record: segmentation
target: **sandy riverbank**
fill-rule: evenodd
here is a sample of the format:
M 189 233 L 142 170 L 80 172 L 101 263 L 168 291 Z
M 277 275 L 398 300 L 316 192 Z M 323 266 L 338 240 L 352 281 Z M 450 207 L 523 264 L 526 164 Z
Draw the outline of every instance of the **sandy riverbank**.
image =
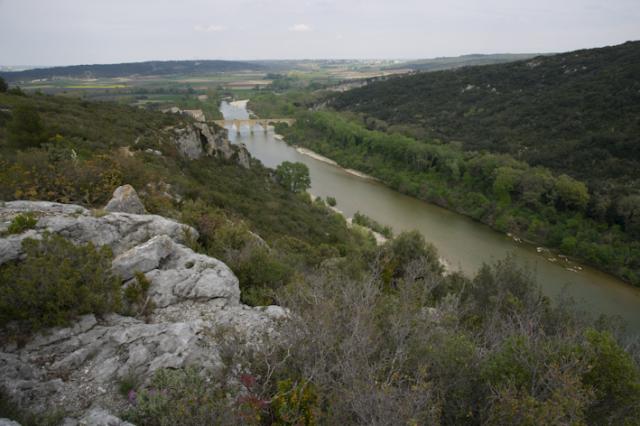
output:
M 355 176 L 365 179 L 375 180 L 378 181 L 378 179 L 374 177 L 358 171 L 353 169 L 346 169 L 345 167 L 344 171 L 348 173 Z
M 335 161 L 316 153 L 315 152 L 305 148 L 297 147 L 296 146 L 295 150 L 301 154 L 302 154 L 310 157 L 322 162 L 336 166 L 339 166 Z
M 356 170 L 346 168 L 342 168 L 338 163 L 331 159 L 323 156 L 311 150 L 304 148 L 300 147 L 296 147 L 296 151 L 304 155 L 308 156 L 317 160 L 334 166 L 339 167 L 347 173 L 364 179 L 377 180 L 376 178 Z

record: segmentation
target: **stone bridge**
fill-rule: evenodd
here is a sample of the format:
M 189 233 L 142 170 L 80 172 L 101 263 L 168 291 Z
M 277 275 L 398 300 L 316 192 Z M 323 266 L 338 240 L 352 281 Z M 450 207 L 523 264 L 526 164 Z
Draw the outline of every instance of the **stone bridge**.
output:
M 235 127 L 239 133 L 241 127 L 244 126 L 248 127 L 252 131 L 256 126 L 260 126 L 266 131 L 268 128 L 268 126 L 279 123 L 285 123 L 289 125 L 293 125 L 295 123 L 295 119 L 291 118 L 269 118 L 265 119 L 243 119 L 221 120 L 215 120 L 214 123 L 222 127 Z

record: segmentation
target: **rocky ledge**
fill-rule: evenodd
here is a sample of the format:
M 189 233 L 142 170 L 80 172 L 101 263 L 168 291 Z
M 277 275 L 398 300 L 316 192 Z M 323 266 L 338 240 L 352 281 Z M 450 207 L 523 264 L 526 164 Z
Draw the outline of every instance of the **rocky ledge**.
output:
M 224 129 L 215 125 L 209 126 L 208 124 L 200 122 L 195 122 L 181 128 L 172 128 L 174 135 L 174 142 L 182 156 L 188 159 L 192 160 L 207 156 L 216 157 L 235 162 L 241 166 L 247 169 L 251 167 L 251 157 L 244 144 L 231 144 L 227 137 L 227 131 Z
M 41 238 L 45 232 L 57 233 L 78 244 L 87 242 L 110 246 L 114 254 L 112 269 L 122 278 L 125 286 L 137 271 L 144 273 L 152 284 L 147 295 L 155 308 L 145 320 L 112 314 L 99 318 L 88 314 L 69 327 L 53 329 L 32 337 L 24 346 L 6 343 L 0 349 L 0 385 L 17 404 L 30 410 L 43 411 L 62 407 L 71 415 L 66 424 L 124 424 L 110 414 L 108 410 L 117 410 L 122 399 L 117 390 L 118 382 L 130 375 L 149 379 L 156 369 L 192 366 L 199 368 L 218 368 L 222 366 L 217 349 L 222 330 L 231 330 L 246 337 L 246 341 L 259 342 L 261 336 L 273 333 L 277 322 L 286 316 L 285 310 L 277 306 L 249 307 L 240 303 L 240 292 L 237 278 L 225 264 L 216 259 L 196 253 L 185 245 L 186 239 L 197 235 L 196 230 L 183 224 L 155 215 L 122 212 L 94 213 L 78 205 L 31 201 L 16 201 L 0 204 L 0 231 L 5 230 L 12 218 L 21 213 L 34 213 L 38 219 L 36 227 L 21 234 L 0 238 L 0 264 L 23 257 L 21 242 L 26 238 Z M 112 202 L 110 207 L 132 205 L 137 212 L 140 206 L 134 202 Z M 138 197 L 128 189 L 116 191 L 116 197 Z

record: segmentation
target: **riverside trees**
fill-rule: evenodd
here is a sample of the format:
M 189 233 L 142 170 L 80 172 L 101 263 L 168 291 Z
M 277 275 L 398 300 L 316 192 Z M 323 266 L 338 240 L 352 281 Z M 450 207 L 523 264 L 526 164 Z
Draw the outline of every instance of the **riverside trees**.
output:
M 278 181 L 282 186 L 295 193 L 303 192 L 310 187 L 309 169 L 305 164 L 297 162 L 293 163 L 288 161 L 285 161 L 276 168 L 275 174 Z
M 559 248 L 571 248 L 568 253 L 619 276 L 636 285 L 640 285 L 640 241 L 636 238 L 638 214 L 637 197 L 631 195 L 620 199 L 615 205 L 600 206 L 600 197 L 590 193 L 586 184 L 565 174 L 555 175 L 544 167 L 533 167 L 508 155 L 483 152 L 466 152 L 454 143 L 444 144 L 436 140 L 421 141 L 402 135 L 369 130 L 356 119 L 351 120 L 344 114 L 327 111 L 315 112 L 299 112 L 295 126 L 280 129 L 289 143 L 306 147 L 335 160 L 343 166 L 360 170 L 376 177 L 397 190 L 468 215 L 501 231 L 514 233 L 537 243 Z

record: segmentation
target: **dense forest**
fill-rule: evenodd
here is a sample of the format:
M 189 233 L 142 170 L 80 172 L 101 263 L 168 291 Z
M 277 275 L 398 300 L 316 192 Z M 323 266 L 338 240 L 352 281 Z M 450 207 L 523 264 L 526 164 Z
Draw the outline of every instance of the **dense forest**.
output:
M 10 82 L 27 81 L 38 79 L 67 78 L 106 78 L 125 77 L 134 75 L 143 76 L 150 76 L 180 74 L 187 75 L 254 70 L 260 70 L 264 67 L 254 63 L 218 60 L 193 60 L 191 61 L 152 61 L 133 63 L 107 64 L 78 65 L 31 69 L 30 70 L 0 73 L 1 77 Z
M 498 153 L 506 153 L 533 166 L 541 165 L 559 173 L 566 173 L 585 182 L 601 196 L 615 197 L 637 189 L 640 171 L 640 42 L 629 42 L 618 46 L 584 50 L 551 56 L 543 56 L 514 63 L 462 68 L 458 70 L 428 73 L 392 78 L 337 95 L 331 104 L 338 109 L 362 113 L 370 128 L 407 134 L 420 139 L 440 139 L 445 142 L 460 142 L 466 150 L 485 150 Z
M 16 92 L 0 95 L 0 200 L 29 199 L 77 203 L 94 209 L 97 216 L 115 188 L 127 182 L 138 189 L 146 210 L 192 224 L 201 236 L 189 244 L 193 249 L 225 261 L 238 277 L 245 304 L 279 303 L 293 314 L 279 326 L 277 336 L 263 345 L 249 345 L 230 336 L 219 347 L 228 368 L 200 371 L 193 369 L 159 369 L 153 377 L 122 380 L 121 417 L 139 425 L 264 424 L 432 424 L 436 425 L 637 424 L 640 417 L 640 349 L 625 337 L 622 325 L 609 318 L 592 319 L 567 299 L 557 304 L 543 296 L 529 271 L 519 269 L 511 258 L 484 267 L 473 277 L 444 273 L 435 249 L 417 232 L 402 233 L 379 247 L 368 233 L 346 227 L 345 219 L 282 178 L 288 169 L 304 176 L 302 165 L 283 164 L 276 173 L 253 160 L 247 170 L 230 161 L 207 157 L 192 162 L 181 157 L 166 128 L 189 125 L 189 118 L 112 104 L 36 94 L 29 96 Z M 109 270 L 108 252 L 92 246 L 75 246 L 58 235 L 39 242 L 27 239 L 26 259 L 0 266 L 0 338 L 7 338 L 6 327 L 16 321 L 40 319 L 68 324 L 81 309 L 72 303 L 57 307 L 58 295 L 51 290 L 76 285 L 91 297 L 95 282 L 104 278 L 113 292 L 121 289 Z M 358 125 L 321 113 L 300 120 L 345 145 L 371 147 L 369 158 L 383 167 L 382 155 L 403 158 L 406 143 L 412 145 L 413 167 L 444 167 L 464 181 L 464 167 L 483 169 L 493 164 L 464 159 L 455 173 L 454 152 L 435 155 L 442 146 L 425 149 L 408 137 L 387 145 L 388 134 L 349 127 Z M 558 191 L 553 200 L 560 209 L 584 206 L 583 187 L 571 178 L 553 177 L 541 171 L 543 191 L 548 183 Z M 0 416 L 20 420 L 23 425 L 61 424 L 64 413 L 30 413 L 16 409 L 4 389 L 0 389 Z M 18 216 L 6 230 L 18 234 L 33 226 L 34 217 Z M 48 294 L 47 311 L 39 311 L 31 295 Z M 97 270 L 89 282 L 71 280 Z M 98 315 L 117 308 L 100 304 Z M 58 316 L 39 319 L 54 308 Z M 505 187 L 498 185 L 496 190 L 506 198 Z M 255 244 L 257 233 L 267 244 Z M 509 163 L 516 172 L 525 166 Z

